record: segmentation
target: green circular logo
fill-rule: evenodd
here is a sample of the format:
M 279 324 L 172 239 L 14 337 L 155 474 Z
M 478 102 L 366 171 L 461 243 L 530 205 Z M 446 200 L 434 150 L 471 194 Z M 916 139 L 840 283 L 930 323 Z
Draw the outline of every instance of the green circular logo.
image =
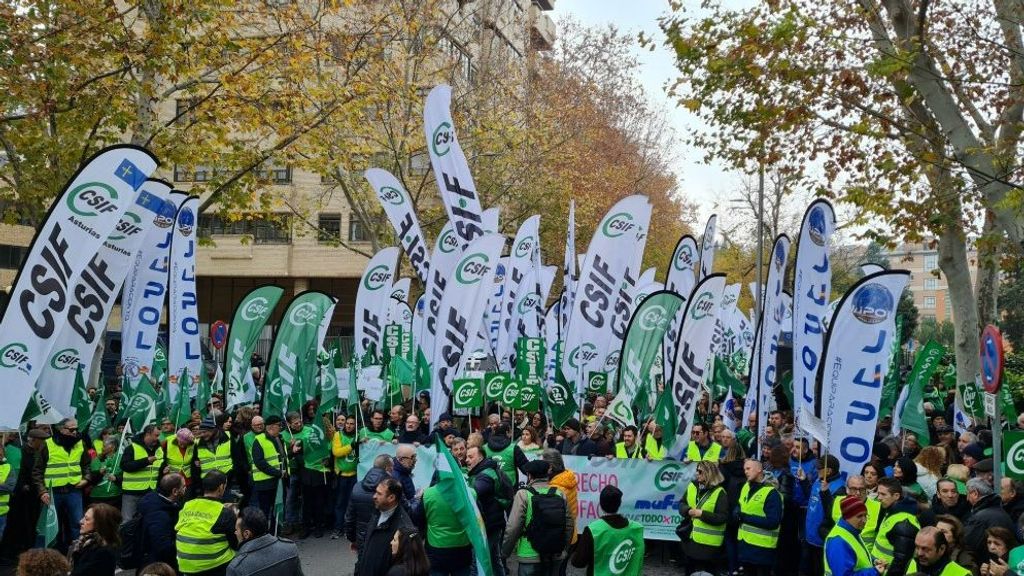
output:
M 507 385 L 502 394 L 501 398 L 502 398 L 501 402 L 506 405 L 512 405 L 519 394 L 519 384 L 514 380 L 509 380 Z
M 73 348 L 66 348 L 52 355 L 50 363 L 51 367 L 57 370 L 65 370 L 75 368 L 79 362 L 79 352 Z
M 368 271 L 364 277 L 364 287 L 371 291 L 375 291 L 381 289 L 391 277 L 391 273 L 388 266 L 382 264 L 375 267 Z
M 530 255 L 533 249 L 535 242 L 534 236 L 527 236 L 519 241 L 516 245 L 514 251 L 514 255 L 519 258 L 524 258 Z
M 477 380 L 467 380 L 461 384 L 461 385 L 456 392 L 456 403 L 463 405 L 468 405 L 473 401 L 477 393 Z
M 469 285 L 479 282 L 490 269 L 489 260 L 488 256 L 483 252 L 471 254 L 463 259 L 456 268 L 456 279 L 460 284 Z
M 964 407 L 969 414 L 974 414 L 976 410 L 976 404 L 978 399 L 977 394 L 977 389 L 973 386 L 967 385 L 963 387 L 961 395 Z
M 679 271 L 692 270 L 694 266 L 694 255 L 692 251 L 692 247 L 688 244 L 683 244 L 680 248 L 680 250 L 676 258 L 673 262 L 674 267 Z
M 8 368 L 18 368 L 28 360 L 27 350 L 27 346 L 19 342 L 13 342 L 0 350 L 0 366 Z
M 380 199 L 393 205 L 401 205 L 405 202 L 404 194 L 399 190 L 393 187 L 387 186 L 383 186 L 378 193 Z
M 606 219 L 602 227 L 602 231 L 604 235 L 610 238 L 618 237 L 627 232 L 635 228 L 634 217 L 629 212 L 621 212 L 613 215 Z
M 548 392 L 548 396 L 552 404 L 563 405 L 570 398 L 570 394 L 565 385 L 559 382 L 556 382 L 549 387 Z
M 118 194 L 114 188 L 104 183 L 98 182 L 87 182 L 76 187 L 69 193 L 66 201 L 68 209 L 80 217 L 93 217 L 101 213 L 117 212 L 118 208 L 115 202 L 118 198 Z
M 674 490 L 678 482 L 684 479 L 683 465 L 678 462 L 668 462 L 659 469 L 656 473 L 654 479 L 655 486 L 657 490 L 665 492 Z
M 529 292 L 521 298 L 517 306 L 519 315 L 527 315 L 531 309 L 536 309 L 539 303 L 539 299 L 537 294 L 533 292 Z
M 636 552 L 636 547 L 632 540 L 627 539 L 622 541 L 613 549 L 608 565 L 609 572 L 616 575 L 621 574 L 629 567 L 631 560 Z
M 663 327 L 668 320 L 667 311 L 663 306 L 657 305 L 652 305 L 645 308 L 638 319 L 640 328 L 646 331 L 651 331 Z
M 497 398 L 501 397 L 504 389 L 504 386 L 507 380 L 504 376 L 499 375 L 491 378 L 487 383 L 486 392 L 488 398 Z
M 1024 439 L 1021 439 L 1008 448 L 1007 452 L 1006 465 L 1009 471 L 1017 475 L 1024 475 Z
M 445 155 L 449 152 L 451 144 L 454 142 L 455 136 L 450 123 L 446 121 L 440 124 L 434 131 L 431 140 L 432 150 L 436 156 L 441 157 Z
M 126 211 L 112 233 L 108 238 L 109 241 L 118 242 L 126 239 L 142 231 L 141 218 L 133 212 Z
M 439 249 L 444 253 L 450 253 L 459 248 L 459 242 L 452 229 L 448 228 L 443 232 L 439 242 Z
M 595 358 L 597 354 L 595 345 L 588 342 L 586 342 L 573 349 L 570 353 L 568 360 L 570 367 L 577 369 Z
M 710 291 L 703 292 L 695 299 L 691 308 L 691 318 L 694 320 L 699 320 L 708 316 L 714 312 L 714 306 L 713 297 Z

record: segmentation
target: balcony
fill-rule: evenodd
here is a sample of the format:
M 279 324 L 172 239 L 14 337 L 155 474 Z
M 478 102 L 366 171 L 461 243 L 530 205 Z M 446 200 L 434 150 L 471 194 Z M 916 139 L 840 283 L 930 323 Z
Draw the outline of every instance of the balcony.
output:
M 539 6 L 541 9 L 546 11 L 554 9 L 555 0 L 533 0 L 533 4 Z
M 549 50 L 553 47 L 556 37 L 556 31 L 554 22 L 548 15 L 543 12 L 541 7 L 537 3 L 530 5 L 530 37 L 531 47 L 536 50 L 541 51 Z

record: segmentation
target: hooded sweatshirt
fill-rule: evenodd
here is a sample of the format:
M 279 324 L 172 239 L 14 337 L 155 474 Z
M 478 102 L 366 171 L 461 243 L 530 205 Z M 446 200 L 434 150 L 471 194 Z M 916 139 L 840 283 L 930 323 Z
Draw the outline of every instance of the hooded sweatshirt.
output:
M 578 537 L 576 526 L 578 515 L 577 479 L 574 473 L 570 470 L 564 470 L 551 478 L 549 482 L 550 485 L 560 489 L 565 496 L 568 509 L 571 513 L 573 521 L 572 534 L 570 545 L 575 544 Z

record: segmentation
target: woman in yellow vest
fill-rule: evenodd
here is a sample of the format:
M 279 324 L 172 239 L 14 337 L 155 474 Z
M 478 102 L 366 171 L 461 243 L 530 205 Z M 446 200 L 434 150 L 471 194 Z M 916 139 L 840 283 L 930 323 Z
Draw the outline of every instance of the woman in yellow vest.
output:
M 195 460 L 196 440 L 190 429 L 183 427 L 170 437 L 165 446 L 165 456 L 169 472 L 176 472 L 182 475 L 188 488 L 193 485 L 193 472 L 196 464 Z
M 717 464 L 709 461 L 702 461 L 697 464 L 695 480 L 689 484 L 684 498 L 679 507 L 680 514 L 683 518 L 683 525 L 690 524 L 692 528 L 688 536 L 681 534 L 683 551 L 687 561 L 687 569 L 689 573 L 700 572 L 719 573 L 725 565 L 724 541 L 730 506 L 727 494 L 723 486 L 724 478 Z

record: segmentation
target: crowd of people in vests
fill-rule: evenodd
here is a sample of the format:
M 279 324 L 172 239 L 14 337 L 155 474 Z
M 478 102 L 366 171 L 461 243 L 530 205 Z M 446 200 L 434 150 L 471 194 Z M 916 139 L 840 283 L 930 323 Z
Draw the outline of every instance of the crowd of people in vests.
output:
M 112 575 L 119 568 L 136 569 L 138 574 L 249 575 L 302 574 L 296 539 L 319 538 L 346 540 L 358 559 L 353 569 L 356 576 L 476 575 L 478 570 L 470 535 L 433 479 L 414 478 L 419 448 L 443 444 L 455 459 L 483 517 L 493 574 L 564 575 L 570 565 L 586 569 L 588 575 L 639 575 L 652 548 L 662 547 L 685 574 L 804 575 L 1024 575 L 1024 482 L 1004 476 L 994 485 L 991 432 L 982 428 L 955 433 L 951 414 L 931 410 L 928 439 L 906 431 L 893 436 L 889 418 L 878 421 L 871 461 L 857 474 L 841 474 L 839 461 L 795 428 L 790 412 L 772 411 L 761 436 L 755 419 L 732 431 L 723 415 L 706 397 L 697 410 L 690 443 L 667 450 L 660 427 L 651 420 L 640 427 L 618 424 L 607 417 L 608 395 L 590 396 L 579 416 L 554 427 L 542 412 L 511 412 L 496 404 L 486 407 L 483 418 L 441 414 L 431 429 L 429 397 L 381 410 L 364 400 L 357 409 L 321 421 L 332 449 L 326 459 L 308 449 L 316 402 L 282 416 L 260 417 L 258 404 L 225 411 L 222 398 L 214 394 L 203 418 L 197 410 L 188 424 L 177 429 L 168 421 L 125 435 L 122 422 L 91 439 L 73 419 L 4 435 L 0 454 L 0 555 L 17 561 L 22 574 Z M 598 458 L 678 459 L 695 465 L 695 481 L 679 485 L 678 542 L 645 541 L 643 526 L 619 514 L 624 487 L 605 486 L 600 495 L 601 518 L 580 529 L 576 471 L 565 468 L 564 455 Z M 368 443 L 393 446 L 394 455 L 379 453 L 359 475 L 360 453 Z M 51 508 L 57 513 L 53 534 L 45 521 Z M 116 399 L 106 407 L 116 417 Z

